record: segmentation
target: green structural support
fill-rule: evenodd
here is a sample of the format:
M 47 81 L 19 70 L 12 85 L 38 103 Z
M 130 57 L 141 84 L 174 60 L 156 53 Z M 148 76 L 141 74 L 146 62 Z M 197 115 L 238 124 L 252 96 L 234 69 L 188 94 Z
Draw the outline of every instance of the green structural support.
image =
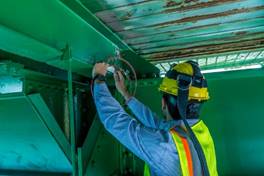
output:
M 104 59 L 115 54 L 115 51 L 118 47 L 105 37 L 66 6 L 59 0 L 36 1 L 32 0 L 26 1 L 12 0 L 10 1 L 4 1 L 0 2 L 0 35 L 2 39 L 0 43 L 0 49 L 12 53 L 45 63 L 67 70 L 67 68 L 60 58 L 62 51 L 67 43 L 72 49 L 72 59 L 73 71 L 85 75 L 89 76 L 91 67 L 96 61 Z
M 136 70 L 137 74 L 140 75 L 151 76 L 151 74 L 154 74 L 154 76 L 159 74 L 159 70 L 156 68 L 149 62 L 144 58 L 139 56 L 132 48 L 115 33 L 107 26 L 98 19 L 95 14 L 92 13 L 93 9 L 90 8 L 94 6 L 86 6 L 79 1 L 77 0 L 61 0 L 63 3 L 78 15 L 89 24 L 92 26 L 108 39 L 112 42 L 118 47 L 120 51 L 122 56 L 131 63 Z
M 0 158 L 1 166 L 0 174 L 12 175 L 17 172 L 21 174 L 25 173 L 32 174 L 36 172 L 35 174 L 56 173 L 59 175 L 63 174 L 66 175 L 71 173 L 72 167 L 70 163 L 70 155 L 69 144 L 66 138 L 40 94 L 25 95 L 21 93 L 13 93 L 9 94 L 0 95 L 0 128 L 1 132 L 0 135 L 1 141 L 0 150 L 1 160 Z
M 0 49 L 4 51 L 35 60 L 63 69 L 67 70 L 66 64 L 60 58 L 63 52 L 62 51 L 67 44 L 72 48 L 72 71 L 86 76 L 90 76 L 91 69 L 94 63 L 100 61 L 106 61 L 110 56 L 114 57 L 117 49 L 133 52 L 128 46 L 113 33 L 101 22 L 83 6 L 78 1 L 58 0 L 50 0 L 38 2 L 33 0 L 26 1 L 12 0 L 10 1 L 4 1 L 0 2 L 0 36 L 2 40 L 0 42 Z M 136 70 L 141 67 L 147 68 L 144 70 L 138 69 L 138 74 L 155 73 L 160 71 L 144 59 L 139 57 L 134 52 L 133 58 L 128 57 L 132 65 L 136 65 Z M 141 66 L 138 67 L 138 62 Z

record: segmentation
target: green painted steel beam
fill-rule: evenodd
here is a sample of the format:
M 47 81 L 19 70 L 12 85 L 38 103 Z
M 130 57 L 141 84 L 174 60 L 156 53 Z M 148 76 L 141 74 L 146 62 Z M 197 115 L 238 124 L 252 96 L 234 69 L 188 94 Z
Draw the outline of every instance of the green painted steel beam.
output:
M 42 62 L 46 62 L 51 59 L 58 58 L 62 53 L 62 52 L 46 44 L 28 36 L 24 34 L 18 32 L 12 29 L 2 25 L 0 25 L 0 38 L 1 36 L 0 45 L 0 49 L 5 51 L 7 52 L 14 53 L 21 56 L 32 58 L 38 60 Z
M 65 135 L 56 121 L 53 115 L 50 111 L 46 104 L 42 98 L 39 94 L 31 94 L 33 95 L 28 95 L 28 97 L 30 101 L 33 106 L 35 111 L 40 115 L 45 125 L 46 125 L 50 132 L 52 134 L 67 157 L 69 161 L 71 161 L 71 157 L 70 145 Z
M 60 57 L 62 48 L 63 50 L 67 44 L 72 48 L 72 53 L 74 60 L 72 64 L 76 66 L 73 71 L 82 73 L 80 74 L 90 75 L 90 70 L 94 62 L 115 54 L 115 51 L 118 47 L 92 27 L 76 14 L 69 9 L 64 4 L 57 0 L 54 1 L 50 0 L 38 2 L 33 0 L 31 0 L 24 2 L 17 0 L 12 0 L 10 1 L 4 1 L 0 2 L 0 19 L 1 27 L 0 33 L 1 37 L 5 39 L 5 41 L 1 40 L 0 49 L 22 56 L 37 60 L 43 62 L 65 69 L 65 65 Z M 9 10 L 14 9 L 15 13 Z M 80 72 L 78 68 L 78 67 L 80 67 Z
M 67 56 L 68 68 L 68 106 L 69 110 L 70 126 L 70 132 L 71 150 L 71 157 L 73 172 L 73 176 L 77 176 L 78 174 L 77 168 L 78 170 L 77 163 L 77 158 L 76 152 L 77 154 L 76 141 L 76 137 L 75 132 L 76 123 L 75 125 L 76 120 L 74 112 L 73 90 L 72 71 L 72 64 L 71 51 L 68 47 L 68 51 L 65 52 L 69 52 Z
M 117 45 L 121 50 L 125 49 L 130 49 L 127 45 L 126 43 L 125 43 L 114 33 L 104 24 L 92 13 L 91 13 L 89 9 L 88 9 L 82 4 L 79 1 L 75 0 L 60 0 L 75 13 L 80 16 L 83 20 L 92 26 L 106 37 L 111 41 Z
M 116 50 L 116 46 L 96 30 L 89 24 L 85 22 L 78 15 L 74 13 L 66 6 L 58 0 L 50 0 L 38 2 L 31 0 L 24 2 L 17 0 L 11 0 L 9 1 L 1 2 L 0 20 L 3 25 L 33 38 L 59 50 L 64 49 L 67 44 L 72 48 L 72 53 L 73 57 L 88 62 L 87 59 L 96 59 L 104 57 L 111 54 Z M 16 12 L 15 14 L 8 10 L 14 8 Z M 27 23 L 22 23 L 23 21 L 27 21 Z M 104 52 L 101 51 L 103 47 Z
M 94 149 L 100 133 L 103 128 L 103 127 L 99 119 L 98 115 L 97 114 L 94 118 L 93 122 L 90 128 L 84 143 L 81 149 L 80 148 L 81 152 L 80 153 L 82 157 L 81 166 L 83 175 L 87 173 L 89 176 L 88 169 L 87 171 L 88 164 L 91 160 L 92 156 L 92 154 L 94 151 Z
M 0 21 L 1 23 L 0 34 L 4 40 L 0 44 L 0 49 L 22 56 L 37 60 L 63 69 L 67 69 L 67 64 L 61 60 L 60 55 L 62 54 L 61 50 L 65 48 L 66 44 L 72 48 L 73 66 L 73 72 L 88 76 L 90 76 L 92 66 L 96 61 L 105 60 L 110 56 L 114 56 L 117 49 L 133 51 L 121 40 L 107 28 L 92 14 L 83 6 L 77 1 L 70 1 L 64 0 L 63 3 L 59 0 L 53 1 L 49 0 L 40 2 L 40 3 L 32 0 L 25 2 L 17 0 L 0 2 Z M 133 58 L 128 58 L 132 65 L 136 62 L 142 66 L 136 69 L 139 74 L 157 72 L 156 68 L 150 63 L 139 57 L 135 57 Z M 12 13 L 9 9 L 14 9 L 16 13 Z M 146 69 L 141 69 L 143 65 Z M 27 24 L 23 22 L 27 20 Z
M 143 58 L 138 55 L 132 50 L 130 46 L 129 46 L 122 40 L 121 40 L 119 36 L 113 32 L 104 24 L 93 14 L 89 11 L 92 9 L 86 7 L 78 1 L 74 0 L 61 0 L 64 4 L 68 6 L 72 11 L 78 15 L 85 21 L 91 25 L 97 30 L 110 40 L 116 45 L 117 45 L 123 57 L 132 64 L 136 71 L 139 75 L 146 74 L 150 74 L 155 73 L 153 74 L 158 74 L 159 71 L 151 64 Z
M 53 116 L 39 94 L 34 94 L 27 96 L 21 94 L 10 94 L 0 95 L 0 126 L 1 134 L 0 132 L 1 139 L 0 152 L 1 170 L 13 170 L 42 172 L 46 172 L 71 173 L 71 166 L 68 157 L 69 153 L 68 146 L 69 144 Z

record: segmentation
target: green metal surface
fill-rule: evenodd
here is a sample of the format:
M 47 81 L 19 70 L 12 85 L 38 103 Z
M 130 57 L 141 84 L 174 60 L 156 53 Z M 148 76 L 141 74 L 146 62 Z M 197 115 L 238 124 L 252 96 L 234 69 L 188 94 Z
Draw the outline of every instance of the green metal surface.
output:
M 120 159 L 119 161 L 120 153 L 119 154 L 120 146 L 121 144 L 112 137 L 109 133 L 102 129 L 98 136 L 98 138 L 95 144 L 91 158 L 89 161 L 85 175 L 87 176 L 92 175 L 100 176 L 111 175 L 121 175 L 120 172 Z
M 264 65 L 264 0 L 104 0 L 56 0 L 34 1 L 5 0 L 0 2 L 0 60 L 6 60 L 0 62 L 0 137 L 2 141 L 0 147 L 0 174 L 9 175 L 62 175 L 67 174 L 80 175 L 142 175 L 143 163 L 128 151 L 104 129 L 96 115 L 89 88 L 89 81 L 92 65 L 96 62 L 115 55 L 120 50 L 122 56 L 134 66 L 139 78 L 155 77 L 160 70 L 163 75 L 173 63 L 179 63 L 189 59 L 197 61 L 204 70 L 219 68 L 234 68 L 256 64 Z M 202 118 L 208 125 L 214 137 L 218 161 L 219 175 L 263 175 L 264 149 L 263 136 L 264 132 L 262 126 L 264 112 L 262 107 L 264 79 L 264 69 L 208 74 L 211 100 L 203 107 Z M 136 97 L 162 116 L 160 105 L 161 94 L 156 90 L 161 79 L 139 79 Z
M 35 117 L 39 119 L 48 130 L 50 133 L 50 137 L 55 141 L 59 149 L 61 148 L 68 163 L 63 163 L 63 158 L 60 158 L 62 165 L 58 167 L 67 167 L 67 164 L 70 166 L 67 171 L 56 170 L 56 163 L 53 170 L 44 167 L 38 170 L 35 168 L 24 167 L 24 163 L 15 163 L 15 161 L 10 161 L 10 168 L 0 166 L 0 174 L 6 174 L 4 173 L 14 174 L 19 171 L 23 174 L 27 175 L 46 175 L 50 173 L 52 175 L 54 171 L 59 174 L 64 172 L 67 175 L 72 172 L 72 165 L 70 161 L 75 159 L 76 153 L 76 146 L 81 146 L 87 131 L 89 128 L 89 122 L 94 119 L 85 120 L 91 116 L 87 113 L 94 113 L 92 109 L 88 112 L 86 106 L 92 103 L 86 103 L 87 98 L 80 99 L 76 97 L 76 92 L 83 92 L 81 96 L 87 96 L 84 91 L 90 87 L 86 84 L 83 85 L 75 82 L 70 78 L 69 81 L 71 94 L 67 89 L 67 82 L 52 76 L 32 71 L 22 68 L 20 64 L 5 61 L 0 63 L 1 72 L 0 70 L 0 96 L 6 98 L 16 94 L 9 94 L 12 92 L 17 92 L 24 93 L 26 98 L 30 103 L 31 107 L 36 113 Z M 7 118 L 24 118 L 25 113 L 16 112 L 19 114 L 12 113 L 8 114 L 6 113 L 16 106 L 15 102 L 6 107 L 1 101 L 0 103 L 1 109 L 0 117 Z M 34 132 L 35 128 L 26 129 L 33 134 L 33 139 L 37 138 L 40 140 L 46 141 L 45 135 Z M 78 144 L 76 145 L 72 147 L 73 153 L 71 150 L 71 146 L 69 142 L 71 128 L 77 135 L 70 139 Z M 46 145 L 51 145 L 44 152 L 48 150 L 52 150 L 51 155 L 57 150 L 54 145 L 50 144 L 48 140 Z M 21 154 L 21 157 L 30 158 L 32 151 L 28 150 L 27 152 Z M 12 135 L 12 121 L 6 129 L 7 134 L 9 129 L 11 130 L 10 135 Z M 29 125 L 35 125 L 33 120 L 29 119 L 26 123 Z M 5 156 L 5 160 L 12 160 L 12 156 Z M 25 107 L 18 103 L 17 106 L 18 106 L 26 111 Z M 54 155 L 52 159 L 55 161 L 57 160 L 58 155 Z M 70 109 L 71 108 L 71 112 L 74 116 L 71 115 L 72 120 L 70 124 Z M 1 108 L 5 108 L 5 114 L 1 114 L 2 110 Z M 38 145 L 38 141 L 34 141 L 32 143 Z M 12 145 L 12 142 L 7 142 L 7 145 Z M 68 70 L 71 78 L 71 69 Z M 85 104 L 80 106 L 83 100 Z M 76 110 L 80 111 L 77 116 Z M 0 130 L 3 130 L 2 126 L 0 126 Z M 43 166 L 35 166 L 39 168 Z M 77 109 L 78 106 L 82 109 Z M 18 137 L 14 136 L 14 138 L 20 138 Z M 14 123 L 18 123 L 15 120 Z M 0 151 L 1 154 L 4 151 Z M 18 145 L 23 145 L 23 143 Z M 75 170 L 77 171 L 77 166 Z
M 218 161 L 218 167 L 220 174 L 218 175 L 263 175 L 264 171 L 263 163 L 264 161 L 264 154 L 263 150 L 264 144 L 262 140 L 264 136 L 263 121 L 264 114 L 263 103 L 264 69 L 257 69 L 255 70 L 240 71 L 212 74 L 208 75 L 211 100 L 204 106 L 202 116 L 208 125 L 215 140 L 215 144 Z
M 50 132 L 57 142 L 62 149 L 68 160 L 71 160 L 70 155 L 71 155 L 71 151 L 69 149 L 70 146 L 68 141 L 53 115 L 50 111 L 44 100 L 42 99 L 41 95 L 37 94 L 33 94 L 27 96 L 29 100 L 34 107 L 35 110 L 39 115 L 42 119 L 42 120 L 49 130 Z
M 94 149 L 100 133 L 101 132 L 103 127 L 97 115 L 96 115 L 87 135 L 87 136 L 83 145 L 80 149 L 78 154 L 80 155 L 81 159 L 79 166 L 79 170 L 81 170 L 81 174 L 78 175 L 84 175 L 86 172 L 88 175 L 88 169 L 87 171 L 88 163 L 91 159 L 93 152 Z
M 0 170 L 11 170 L 29 171 L 46 172 L 69 173 L 71 172 L 71 166 L 67 157 L 69 157 L 68 145 L 69 145 L 65 137 L 54 118 L 49 111 L 46 105 L 38 94 L 27 96 L 20 94 L 12 94 L 8 95 L 0 95 L 0 126 L 1 134 L 0 132 L 1 140 L 0 151 L 1 159 Z
M 60 1 L 46 0 L 48 1 L 35 1 L 31 0 L 26 2 L 17 0 L 13 0 L 9 1 L 2 1 L 0 6 L 1 38 L 6 39 L 1 41 L 1 49 L 10 52 L 53 65 L 64 68 L 60 60 L 61 50 L 64 49 L 67 44 L 72 48 L 72 55 L 79 67 L 89 69 L 95 61 L 102 59 L 114 54 L 117 47 L 109 40 L 101 34 L 97 32 L 94 28 L 83 20 Z
M 73 94 L 73 88 L 72 69 L 72 59 L 71 48 L 67 45 L 62 56 L 63 60 L 64 60 L 67 62 L 68 68 L 68 87 L 67 91 L 68 97 L 68 109 L 69 113 L 70 131 L 71 156 L 72 170 L 72 175 L 75 176 L 77 175 L 77 160 L 76 141 L 76 131 L 75 126 L 76 128 L 75 119 L 74 109 Z
M 264 97 L 262 89 L 264 82 L 264 69 L 249 70 L 232 72 L 207 74 L 206 77 L 208 79 L 211 99 L 204 106 L 202 114 L 202 118 L 208 125 L 214 138 L 218 161 L 219 175 L 262 175 L 264 172 L 262 165 L 264 154 L 262 151 L 264 144 L 262 140 L 264 132 L 261 125 L 263 120 L 262 118 L 264 113 L 261 102 Z M 137 176 L 143 171 L 143 163 L 138 159 L 134 159 L 135 164 L 133 164 L 132 156 L 109 134 L 103 129 L 97 117 L 93 124 L 89 129 L 89 133 L 83 145 L 79 149 L 79 166 L 78 171 L 80 174 L 93 175 L 117 175 L 121 173 L 133 173 L 133 167 Z M 161 95 L 157 89 L 161 79 L 144 79 L 138 81 L 138 87 L 136 97 L 150 107 L 162 117 L 160 109 Z M 55 131 L 60 129 L 43 101 L 38 95 L 30 96 L 30 102 L 34 104 L 34 108 L 39 115 L 43 118 L 49 129 L 55 134 L 61 134 Z M 11 114 L 8 110 L 10 107 L 18 107 L 17 113 L 22 114 L 29 114 L 21 111 L 27 111 L 28 108 L 17 102 L 15 97 L 14 103 L 5 108 L 5 103 L 1 102 L 0 113 L 8 114 L 8 120 L 13 116 L 14 110 Z M 13 166 L 17 171 L 21 165 L 14 165 L 15 161 L 11 161 Z M 39 133 L 34 133 L 34 136 L 29 136 L 32 138 L 37 137 L 42 138 Z M 32 155 L 32 150 L 24 153 L 27 157 Z M 13 128 L 8 127 L 7 134 L 11 134 Z M 64 145 L 56 140 L 56 142 L 57 147 Z M 63 139 L 57 135 L 57 137 L 51 139 Z M 15 139 L 17 140 L 22 137 L 18 138 L 16 133 Z M 49 150 L 55 151 L 53 146 Z M 70 151 L 69 144 L 66 150 Z M 32 134 L 33 129 L 28 129 L 29 130 Z M 1 95 L 6 98 L 8 95 Z M 24 118 L 29 116 L 19 116 Z M 33 125 L 33 121 L 28 123 Z M 13 157 L 9 155 L 9 160 Z M 126 170 L 127 167 L 132 170 Z M 27 172 L 30 169 L 26 168 Z M 253 120 L 256 120 L 256 124 Z
M 151 64 L 143 58 L 139 56 L 121 39 L 120 38 L 117 34 L 113 32 L 102 22 L 86 7 L 80 2 L 75 0 L 60 0 L 66 5 L 84 20 L 88 23 L 105 36 L 115 44 L 116 44 L 119 49 L 122 56 L 123 57 L 130 62 L 130 63 L 136 70 L 137 74 L 149 74 L 153 73 L 158 74 L 159 71 Z M 144 65 L 144 69 L 142 69 L 143 67 Z
M 156 61 L 178 59 L 200 55 L 205 56 L 218 53 L 237 51 L 244 49 L 255 49 L 263 46 L 264 30 L 264 2 L 261 0 L 184 0 L 170 0 L 166 1 L 156 0 L 133 0 L 129 1 L 119 0 L 82 0 L 80 1 L 115 32 L 133 49 L 140 55 L 151 61 Z
M 62 1 L 58 0 L 36 1 L 31 0 L 24 2 L 17 0 L 13 0 L 9 1 L 4 1 L 0 2 L 0 35 L 2 39 L 0 43 L 0 49 L 12 53 L 42 62 L 67 70 L 67 63 L 61 59 L 62 51 L 68 44 L 72 50 L 72 71 L 86 76 L 90 76 L 90 72 L 92 65 L 96 62 L 104 60 L 111 56 L 115 55 L 117 49 L 126 50 L 133 53 L 133 51 L 121 40 L 105 26 L 92 14 L 77 1 Z M 139 68 L 137 73 L 155 72 L 159 72 L 153 65 L 136 55 L 134 59 L 128 57 L 132 64 L 139 63 L 146 66 L 147 69 L 143 70 Z

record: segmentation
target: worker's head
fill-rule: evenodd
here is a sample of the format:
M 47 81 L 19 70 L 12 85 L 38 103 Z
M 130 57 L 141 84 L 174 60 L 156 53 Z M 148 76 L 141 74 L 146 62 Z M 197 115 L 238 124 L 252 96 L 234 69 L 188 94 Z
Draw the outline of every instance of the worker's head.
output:
M 199 116 L 202 103 L 208 100 L 209 96 L 207 86 L 207 82 L 202 74 L 198 64 L 192 61 L 188 61 L 183 63 L 177 64 L 172 66 L 170 70 L 168 71 L 163 79 L 159 89 L 163 93 L 162 102 L 162 108 L 163 112 L 167 119 L 171 119 L 171 118 L 176 120 L 180 119 L 179 110 L 177 103 L 178 99 L 180 86 L 178 84 L 181 78 L 181 77 L 185 77 L 190 78 L 191 81 L 185 83 L 188 90 L 188 102 L 186 110 L 186 118 L 191 119 L 198 118 Z

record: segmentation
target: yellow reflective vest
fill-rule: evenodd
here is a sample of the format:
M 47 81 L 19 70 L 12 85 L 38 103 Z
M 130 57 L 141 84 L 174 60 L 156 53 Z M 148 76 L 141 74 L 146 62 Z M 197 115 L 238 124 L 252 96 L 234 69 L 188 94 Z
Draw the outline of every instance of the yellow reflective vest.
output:
M 201 119 L 200 121 L 193 126 L 191 127 L 199 142 L 205 155 L 206 160 L 210 176 L 218 176 L 216 162 L 216 158 L 214 144 L 213 140 L 207 127 Z M 171 129 L 170 132 L 177 149 L 179 156 L 180 163 L 182 174 L 182 176 L 192 176 L 194 175 L 193 171 L 193 167 L 195 167 L 192 162 L 192 159 L 190 149 L 188 144 L 187 139 L 181 136 L 173 129 Z M 150 176 L 150 172 L 149 167 L 145 164 L 144 172 L 144 176 Z

